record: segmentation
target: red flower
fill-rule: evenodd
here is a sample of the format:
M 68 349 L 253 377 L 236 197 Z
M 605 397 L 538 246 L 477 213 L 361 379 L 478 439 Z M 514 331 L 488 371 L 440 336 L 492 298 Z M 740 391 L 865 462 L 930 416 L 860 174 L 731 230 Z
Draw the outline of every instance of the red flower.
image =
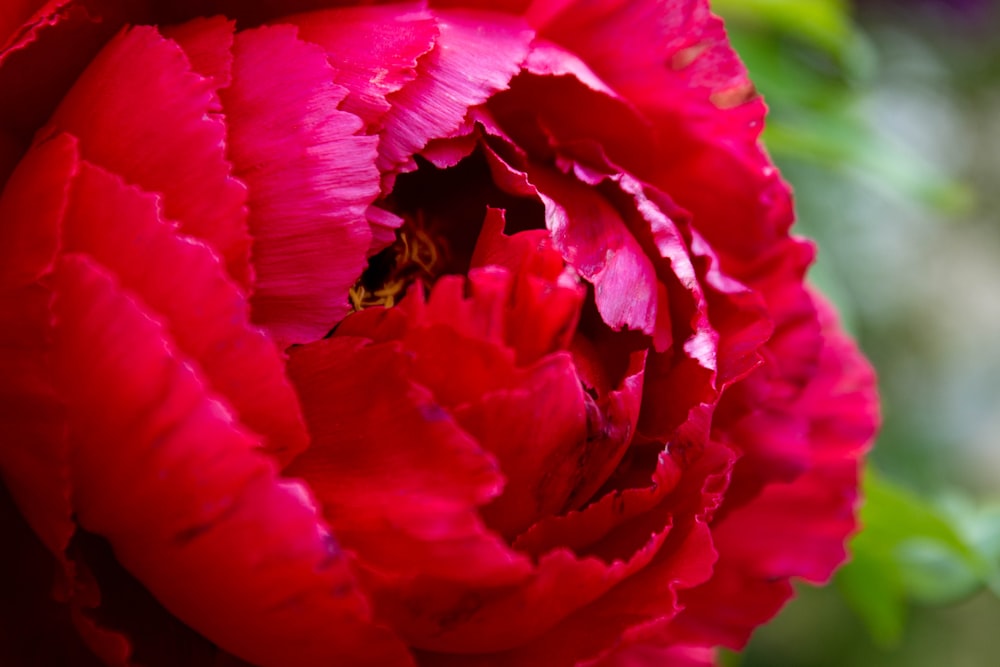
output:
M 854 528 L 858 462 L 877 421 L 872 372 L 803 281 L 813 247 L 788 235 L 793 213 L 787 188 L 757 143 L 765 110 L 704 0 L 575 0 L 409 3 L 345 8 L 321 1 L 22 0 L 0 11 L 0 183 L 0 474 L 17 511 L 4 499 L 0 662 L 6 664 L 107 664 L 412 665 L 710 665 L 713 645 L 738 646 L 791 595 L 791 576 L 822 583 L 845 557 L 844 539 Z

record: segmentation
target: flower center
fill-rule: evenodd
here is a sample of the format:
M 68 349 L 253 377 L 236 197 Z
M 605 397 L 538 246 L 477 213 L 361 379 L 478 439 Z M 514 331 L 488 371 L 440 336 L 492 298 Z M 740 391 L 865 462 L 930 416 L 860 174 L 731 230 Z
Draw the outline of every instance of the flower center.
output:
M 419 280 L 426 286 L 430 286 L 443 271 L 445 263 L 445 247 L 443 239 L 433 236 L 427 230 L 423 214 L 418 211 L 412 218 L 408 218 L 396 233 L 396 239 L 394 243 L 369 259 L 368 267 L 349 291 L 349 296 L 354 312 L 375 306 L 392 307 L 401 299 L 410 285 Z

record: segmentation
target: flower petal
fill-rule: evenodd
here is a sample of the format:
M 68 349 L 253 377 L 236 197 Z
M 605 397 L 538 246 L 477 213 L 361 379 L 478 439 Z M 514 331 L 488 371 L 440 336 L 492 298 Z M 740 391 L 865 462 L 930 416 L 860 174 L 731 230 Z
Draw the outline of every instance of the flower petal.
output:
M 401 171 L 410 171 L 416 167 L 413 157 L 431 140 L 450 137 L 461 127 L 469 109 L 484 102 L 497 91 L 505 89 L 520 67 L 533 34 L 518 18 L 491 13 L 487 15 L 470 12 L 437 12 L 440 33 L 434 49 L 418 61 L 418 78 L 389 97 L 392 108 L 385 117 L 377 165 L 384 176 L 383 187 L 391 186 L 393 175 Z
M 356 135 L 362 126 L 358 117 L 335 108 L 348 92 L 332 83 L 333 72 L 321 48 L 298 40 L 294 26 L 276 26 L 242 32 L 236 36 L 232 86 L 221 92 L 229 123 L 232 159 L 249 188 L 250 227 L 256 283 L 251 301 L 254 321 L 267 329 L 282 344 L 307 342 L 324 336 L 350 309 L 347 292 L 364 269 L 372 234 L 364 215 L 378 193 L 378 175 L 374 167 L 376 138 Z
M 285 462 L 307 446 L 308 438 L 294 391 L 285 375 L 283 357 L 264 333 L 249 323 L 250 308 L 238 287 L 228 279 L 217 257 L 205 245 L 178 234 L 176 227 L 162 219 L 156 198 L 128 185 L 100 168 L 84 163 L 75 179 L 65 219 L 65 251 L 85 253 L 117 277 L 119 284 L 140 299 L 150 314 L 161 320 L 180 350 L 197 365 L 214 392 L 230 404 L 244 424 L 264 437 L 266 450 Z
M 419 9 L 419 5 L 402 6 L 394 4 L 386 7 L 348 7 L 283 17 L 280 22 L 297 25 L 301 39 L 317 44 L 323 48 L 334 70 L 334 81 L 350 92 L 339 107 L 360 117 L 373 134 L 382 130 L 382 119 L 392 106 L 385 98 L 417 77 L 418 60 L 433 48 L 438 36 L 437 22 L 430 13 Z
M 208 392 L 193 368 L 179 356 L 161 326 L 89 259 L 73 254 L 62 257 L 54 279 L 58 323 L 54 356 L 60 388 L 71 414 L 74 501 L 81 526 L 108 538 L 118 558 L 169 610 L 227 650 L 265 667 L 289 664 L 326 665 L 344 660 L 361 665 L 409 665 L 406 650 L 389 633 L 369 623 L 366 602 L 356 588 L 344 556 L 319 517 L 306 489 L 299 483 L 278 479 L 270 462 L 254 451 L 258 443 L 235 424 L 227 409 Z
M 482 525 L 475 508 L 498 494 L 502 480 L 493 460 L 455 422 L 428 391 L 406 376 L 405 353 L 397 342 L 371 343 L 365 339 L 342 335 L 335 336 L 291 351 L 290 374 L 299 391 L 314 443 L 288 470 L 310 483 L 339 538 L 357 555 L 360 562 L 378 570 L 410 576 L 420 574 L 451 580 L 485 580 L 506 583 L 525 576 L 529 565 Z
M 180 223 L 182 231 L 205 241 L 222 259 L 230 275 L 244 286 L 249 282 L 249 239 L 246 228 L 245 187 L 233 177 L 225 155 L 225 127 L 218 113 L 212 82 L 192 72 L 186 56 L 176 43 L 167 40 L 151 27 L 134 27 L 114 37 L 93 61 L 58 107 L 45 133 L 50 134 L 65 130 L 79 139 L 82 156 L 147 191 L 162 195 L 165 216 Z
M 792 594 L 789 577 L 800 577 L 815 583 L 824 583 L 846 556 L 845 540 L 857 527 L 855 515 L 860 458 L 871 441 L 877 421 L 877 403 L 873 372 L 859 352 L 840 330 L 828 305 L 819 306 L 826 340 L 818 374 L 795 403 L 786 407 L 789 413 L 803 415 L 806 423 L 798 441 L 805 444 L 807 470 L 793 481 L 773 483 L 747 504 L 724 508 L 714 532 L 721 559 L 711 581 L 685 595 L 686 611 L 677 619 L 684 637 L 697 643 L 722 644 L 738 649 L 745 643 L 751 630 L 770 618 Z
M 99 667 L 102 663 L 83 643 L 73 627 L 70 608 L 54 600 L 52 596 L 54 574 L 59 566 L 56 560 L 39 541 L 23 518 L 6 489 L 0 483 L 0 533 L 3 537 L 3 547 L 0 551 L 0 664 L 10 667 L 33 667 L 39 665 L 72 665 L 80 667 Z

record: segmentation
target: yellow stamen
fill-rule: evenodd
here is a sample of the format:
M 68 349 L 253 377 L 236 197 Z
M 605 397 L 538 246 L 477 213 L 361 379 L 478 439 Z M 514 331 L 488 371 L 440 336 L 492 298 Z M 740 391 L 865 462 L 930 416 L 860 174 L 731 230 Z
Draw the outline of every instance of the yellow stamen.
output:
M 378 263 L 370 263 L 369 270 L 349 289 L 349 297 L 353 310 L 358 311 L 375 306 L 392 307 L 401 299 L 409 285 L 419 279 L 428 284 L 432 283 L 440 271 L 443 259 L 436 240 L 424 229 L 424 216 L 419 212 L 398 230 L 396 242 L 379 255 L 383 260 L 388 253 L 390 269 L 383 275 L 371 275 Z

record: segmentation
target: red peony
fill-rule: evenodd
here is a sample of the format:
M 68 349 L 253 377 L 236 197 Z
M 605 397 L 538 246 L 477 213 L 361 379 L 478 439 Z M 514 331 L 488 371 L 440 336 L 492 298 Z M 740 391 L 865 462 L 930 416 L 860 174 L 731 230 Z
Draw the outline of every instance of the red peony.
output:
M 814 247 L 788 235 L 793 215 L 789 191 L 758 144 L 765 109 L 705 0 L 512 0 L 335 6 L 337 1 L 6 0 L 0 20 L 0 394 L 3 568 L 0 572 L 0 664 L 119 665 L 405 666 L 711 665 L 713 646 L 739 646 L 791 596 L 790 577 L 822 583 L 845 557 L 844 540 L 854 529 L 859 461 L 877 419 L 872 373 L 825 306 L 802 281 Z

